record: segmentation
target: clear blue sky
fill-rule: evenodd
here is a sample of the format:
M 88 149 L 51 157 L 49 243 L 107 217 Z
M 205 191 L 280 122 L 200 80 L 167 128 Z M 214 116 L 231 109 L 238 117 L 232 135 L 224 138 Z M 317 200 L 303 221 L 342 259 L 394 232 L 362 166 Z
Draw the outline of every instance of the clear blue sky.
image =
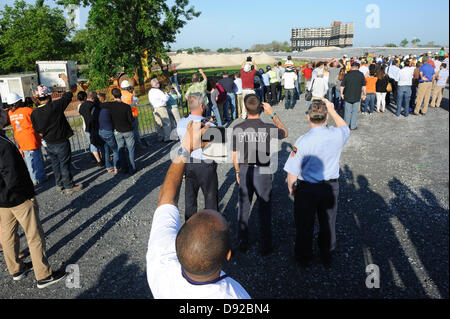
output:
M 399 44 L 402 39 L 406 38 L 410 41 L 415 37 L 419 38 L 422 44 L 432 41 L 438 44 L 449 45 L 449 0 L 437 0 L 430 2 L 415 0 L 340 0 L 301 1 L 293 0 L 229 0 L 225 1 L 207 0 L 190 0 L 191 4 L 203 14 L 189 22 L 177 37 L 177 42 L 172 45 L 172 49 L 186 48 L 198 46 L 215 50 L 221 47 L 240 47 L 245 49 L 256 43 L 268 43 L 274 40 L 281 41 L 289 41 L 291 28 L 296 27 L 325 27 L 330 25 L 332 21 L 355 22 L 354 46 L 359 47 L 391 43 Z M 368 28 L 365 21 L 373 12 L 366 12 L 366 7 L 371 4 L 376 5 L 379 9 L 379 28 Z M 87 21 L 88 9 L 83 7 L 80 11 L 81 26 Z M 14 0 L 5 0 L 8 5 L 13 4 Z M 45 1 L 45 3 L 53 5 L 55 1 Z

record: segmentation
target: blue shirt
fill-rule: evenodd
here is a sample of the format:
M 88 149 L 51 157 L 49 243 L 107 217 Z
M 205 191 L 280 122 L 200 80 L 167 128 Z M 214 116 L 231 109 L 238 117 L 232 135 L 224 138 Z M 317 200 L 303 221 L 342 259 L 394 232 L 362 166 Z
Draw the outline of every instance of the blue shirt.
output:
M 298 179 L 312 183 L 317 183 L 323 181 L 339 178 L 339 162 L 342 149 L 350 137 L 350 129 L 346 126 L 338 128 L 334 127 L 329 128 L 322 126 L 313 128 L 305 135 L 299 138 L 295 143 L 294 150 L 291 154 L 284 167 L 284 170 L 291 175 L 298 176 Z
M 266 87 L 270 86 L 270 82 L 269 75 L 268 73 L 264 73 L 262 76 L 263 81 L 265 86 L 268 86 Z
M 423 73 L 423 76 L 427 78 L 428 80 L 429 81 L 425 81 L 421 79 L 419 79 L 419 83 L 427 82 L 431 82 L 432 80 L 433 75 L 435 74 L 435 71 L 432 65 L 426 63 L 420 67 L 419 71 Z

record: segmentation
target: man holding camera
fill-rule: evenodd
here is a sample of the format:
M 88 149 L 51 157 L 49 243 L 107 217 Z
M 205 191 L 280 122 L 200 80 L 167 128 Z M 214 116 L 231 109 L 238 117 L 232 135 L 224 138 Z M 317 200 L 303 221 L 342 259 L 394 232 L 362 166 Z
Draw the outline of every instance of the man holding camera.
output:
M 288 160 L 285 165 L 284 170 L 288 173 L 287 180 L 289 192 L 294 198 L 294 211 L 296 228 L 297 232 L 295 246 L 295 257 L 302 267 L 307 267 L 313 258 L 313 244 L 314 222 L 317 213 L 320 230 L 318 239 L 321 260 L 324 265 L 329 266 L 331 262 L 331 254 L 335 247 L 336 238 L 335 227 L 339 189 L 339 162 L 342 149 L 350 136 L 350 130 L 346 123 L 334 109 L 334 104 L 324 99 L 313 101 L 308 111 L 308 119 L 311 129 L 308 133 L 297 140 Z M 326 127 L 330 115 L 338 127 Z
M 254 79 L 257 71 L 257 65 L 256 65 L 254 60 L 249 56 L 246 61 L 244 61 L 241 67 L 242 92 L 242 97 L 245 102 L 245 97 L 250 94 L 255 94 L 254 85 Z M 242 113 L 242 119 L 245 119 L 247 116 L 246 109 L 244 106 Z
M 256 193 L 259 204 L 259 209 L 258 213 L 260 221 L 260 251 L 263 256 L 270 254 L 272 250 L 271 229 L 271 208 L 272 180 L 271 155 L 275 150 L 271 149 L 271 139 L 277 139 L 279 140 L 287 138 L 288 132 L 271 106 L 267 103 L 261 103 L 260 99 L 254 94 L 246 95 L 244 103 L 248 116 L 247 120 L 235 126 L 233 130 L 232 154 L 233 162 L 236 173 L 236 180 L 239 185 L 238 234 L 240 251 L 246 251 L 248 248 L 248 224 L 251 204 L 254 192 Z M 259 118 L 262 111 L 274 121 L 274 124 L 264 122 Z
M 205 161 L 203 155 L 203 151 L 200 147 L 190 154 L 190 160 L 186 163 L 185 170 L 185 219 L 187 220 L 197 212 L 197 200 L 199 189 L 203 192 L 205 200 L 205 209 L 218 210 L 218 186 L 217 163 L 213 161 Z M 188 104 L 191 114 L 186 118 L 181 119 L 178 123 L 177 127 L 177 131 L 180 141 L 182 141 L 187 131 L 188 125 L 191 121 L 196 122 L 202 122 L 208 126 L 216 126 L 203 117 L 205 106 L 203 97 L 200 91 L 187 96 Z

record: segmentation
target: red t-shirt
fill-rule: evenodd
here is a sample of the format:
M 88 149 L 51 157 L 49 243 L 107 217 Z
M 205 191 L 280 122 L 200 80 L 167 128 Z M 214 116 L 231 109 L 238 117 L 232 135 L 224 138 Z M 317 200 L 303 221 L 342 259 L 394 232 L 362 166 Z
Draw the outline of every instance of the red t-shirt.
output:
M 253 70 L 247 73 L 242 68 L 241 72 L 242 88 L 245 89 L 254 89 L 254 79 L 256 72 L 256 70 Z
M 314 71 L 310 68 L 305 68 L 302 72 L 304 76 L 305 79 L 310 80 L 312 76 L 312 71 Z

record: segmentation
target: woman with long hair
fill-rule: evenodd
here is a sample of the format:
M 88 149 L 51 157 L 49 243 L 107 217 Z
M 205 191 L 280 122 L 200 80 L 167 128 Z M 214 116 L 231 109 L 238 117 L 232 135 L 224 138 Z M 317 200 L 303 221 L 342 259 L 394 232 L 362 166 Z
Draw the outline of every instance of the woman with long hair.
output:
M 376 93 L 377 103 L 376 112 L 378 113 L 382 112 L 383 114 L 385 111 L 386 103 L 387 87 L 389 83 L 389 78 L 386 73 L 385 74 L 384 68 L 380 68 L 379 70 L 378 68 L 376 75 L 377 79 L 376 86 Z

